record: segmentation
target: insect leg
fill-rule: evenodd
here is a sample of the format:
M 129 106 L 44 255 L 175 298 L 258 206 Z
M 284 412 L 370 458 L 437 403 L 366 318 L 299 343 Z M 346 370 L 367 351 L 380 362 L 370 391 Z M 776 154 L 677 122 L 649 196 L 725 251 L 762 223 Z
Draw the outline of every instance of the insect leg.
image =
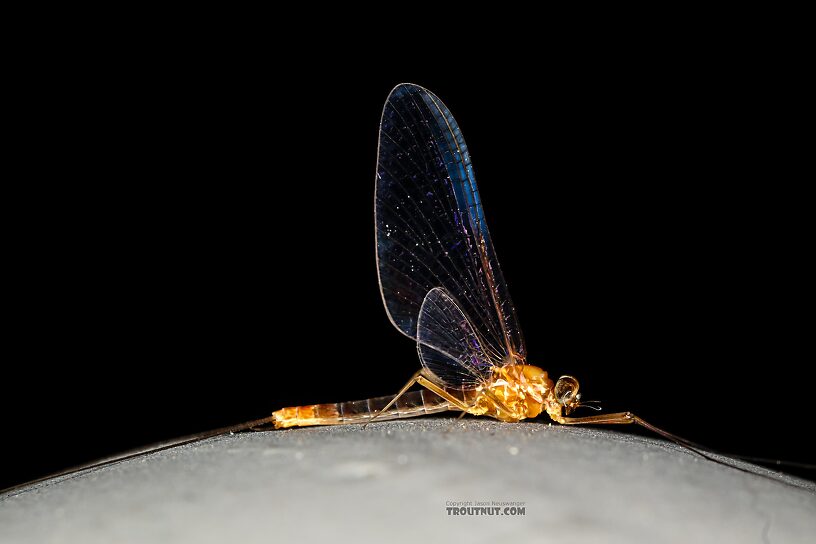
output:
M 772 475 L 757 472 L 748 468 L 738 466 L 709 455 L 716 452 L 706 447 L 663 430 L 649 423 L 630 412 L 621 412 L 612 414 L 573 418 L 560 418 L 556 420 L 560 423 L 569 425 L 576 424 L 637 424 L 712 462 L 748 473 L 779 481 Z M 733 457 L 750 461 L 770 464 L 796 466 L 812 470 L 816 469 L 816 465 L 811 464 L 795 463 L 771 459 L 753 458 L 737 455 L 719 453 L 727 458 Z M 788 485 L 799 486 L 788 482 L 782 481 Z
M 406 384 L 385 407 L 375 413 L 363 426 L 363 427 L 372 421 L 381 414 L 385 412 L 412 386 L 416 383 L 428 389 L 449 402 L 454 406 L 464 412 L 468 411 L 470 407 L 461 400 L 455 397 L 444 389 L 428 379 L 423 374 L 423 368 L 415 373 L 412 377 Z
M 743 469 L 729 464 L 710 456 L 702 450 L 708 450 L 706 448 L 654 426 L 630 412 L 615 413 L 600 415 L 575 418 L 563 417 L 556 419 L 558 423 L 569 425 L 580 424 L 637 424 L 663 437 L 668 439 L 678 445 L 684 447 L 701 456 L 713 462 L 741 470 L 746 471 Z
M 407 390 L 417 382 L 419 377 L 422 370 L 418 370 L 411 378 L 385 407 L 375 413 L 367 422 L 363 424 L 363 428 L 371 422 L 377 417 L 388 410 Z
M 463 410 L 457 419 L 461 419 L 468 413 L 470 409 L 476 406 L 482 396 L 487 397 L 500 410 L 504 412 L 511 417 L 515 417 L 516 415 L 503 401 L 494 394 L 488 390 L 485 389 L 480 391 L 471 404 L 469 405 L 467 410 Z
M 576 418 L 560 418 L 558 422 L 564 424 L 630 424 L 635 423 L 683 447 L 687 448 L 704 457 L 719 463 L 721 462 L 705 454 L 702 450 L 709 450 L 707 448 L 661 429 L 649 423 L 630 412 L 620 412 L 608 414 Z
M 503 411 L 511 417 L 515 418 L 516 414 L 508 407 L 506 405 L 502 400 L 489 390 L 482 390 L 479 395 L 483 394 L 493 402 L 499 409 Z
M 421 371 L 417 373 L 416 382 L 425 387 L 446 400 L 462 411 L 467 412 L 470 407 L 463 401 L 455 397 L 450 393 L 425 377 Z
M 562 417 L 555 420 L 559 423 L 567 425 L 594 424 L 625 424 L 640 423 L 642 420 L 630 412 L 620 412 L 614 413 L 574 418 L 566 417 Z

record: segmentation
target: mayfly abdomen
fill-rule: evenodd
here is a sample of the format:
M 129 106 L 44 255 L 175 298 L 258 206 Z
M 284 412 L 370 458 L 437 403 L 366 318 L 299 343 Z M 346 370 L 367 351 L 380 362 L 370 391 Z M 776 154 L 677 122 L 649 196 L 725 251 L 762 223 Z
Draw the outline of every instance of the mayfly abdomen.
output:
M 393 395 L 364 400 L 283 408 L 273 413 L 275 428 L 283 428 L 297 426 L 330 425 L 356 423 L 363 423 L 369 420 L 376 414 L 376 421 L 382 421 L 421 416 L 445 411 L 451 409 L 449 402 L 427 389 L 404 393 L 387 411 L 381 412 L 393 399 Z

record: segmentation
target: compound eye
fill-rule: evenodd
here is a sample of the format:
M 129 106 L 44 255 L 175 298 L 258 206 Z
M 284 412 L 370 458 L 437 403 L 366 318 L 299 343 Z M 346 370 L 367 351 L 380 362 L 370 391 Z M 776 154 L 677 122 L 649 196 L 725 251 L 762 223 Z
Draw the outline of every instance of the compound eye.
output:
M 554 392 L 555 396 L 562 405 L 572 401 L 574 399 L 579 399 L 580 397 L 578 380 L 571 376 L 562 376 L 556 384 Z

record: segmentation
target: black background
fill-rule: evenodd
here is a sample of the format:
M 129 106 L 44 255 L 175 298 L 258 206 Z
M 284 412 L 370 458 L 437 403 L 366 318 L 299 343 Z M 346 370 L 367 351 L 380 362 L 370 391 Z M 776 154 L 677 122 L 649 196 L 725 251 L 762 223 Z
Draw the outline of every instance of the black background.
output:
M 804 442 L 810 409 L 813 323 L 812 206 L 805 190 L 812 183 L 811 150 L 800 133 L 802 96 L 774 63 L 681 51 L 590 51 L 569 57 L 546 56 L 536 71 L 448 69 L 446 73 L 373 64 L 357 71 L 338 58 L 329 66 L 302 61 L 281 64 L 280 57 L 185 50 L 146 56 L 140 51 L 91 59 L 48 74 L 24 112 L 31 119 L 17 140 L 21 172 L 7 256 L 7 306 L 1 487 L 132 447 L 263 416 L 283 406 L 364 398 L 396 392 L 418 367 L 414 346 L 388 323 L 380 298 L 374 258 L 373 199 L 378 124 L 383 102 L 394 84 L 407 80 L 426 86 L 443 99 L 456 117 L 469 143 L 493 240 L 525 331 L 531 364 L 580 378 L 585 398 L 602 400 L 606 410 L 629 409 L 667 430 L 722 451 L 814 462 L 814 449 Z

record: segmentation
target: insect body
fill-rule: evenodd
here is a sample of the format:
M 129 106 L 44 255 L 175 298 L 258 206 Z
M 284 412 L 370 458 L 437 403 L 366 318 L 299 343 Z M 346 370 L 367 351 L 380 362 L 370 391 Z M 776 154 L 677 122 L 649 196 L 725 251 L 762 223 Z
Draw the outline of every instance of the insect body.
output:
M 472 415 L 493 417 L 502 421 L 517 422 L 523 419 L 536 417 L 544 411 L 559 419 L 564 405 L 556 398 L 553 383 L 548 377 L 546 371 L 531 365 L 512 365 L 505 367 L 494 367 L 492 379 L 487 383 L 472 390 L 453 391 L 442 388 L 433 393 L 437 386 L 419 374 L 412 381 L 424 382 L 429 389 L 402 393 L 396 400 L 393 395 L 361 401 L 285 408 L 273 413 L 275 427 L 283 427 L 368 422 L 376 416 L 378 420 L 398 419 L 460 409 Z
M 398 330 L 416 342 L 422 368 L 396 396 L 341 403 L 285 408 L 272 414 L 275 427 L 352 423 L 409 417 L 450 410 L 515 422 L 545 413 L 558 423 L 602 422 L 633 423 L 625 413 L 574 419 L 565 417 L 580 404 L 578 380 L 566 375 L 553 384 L 546 371 L 526 363 L 526 351 L 520 327 L 490 239 L 467 146 L 456 121 L 438 97 L 418 85 L 402 84 L 393 89 L 386 102 L 381 119 L 375 197 L 375 214 L 378 270 L 381 292 L 388 317 Z M 407 391 L 415 382 L 426 389 L 413 392 Z

